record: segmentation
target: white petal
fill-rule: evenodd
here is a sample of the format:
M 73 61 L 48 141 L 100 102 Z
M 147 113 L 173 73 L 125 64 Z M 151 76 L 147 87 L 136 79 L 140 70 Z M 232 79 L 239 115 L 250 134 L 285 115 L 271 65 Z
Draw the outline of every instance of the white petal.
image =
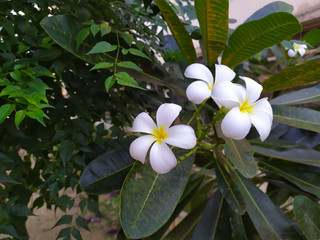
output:
M 258 83 L 252 79 L 247 77 L 239 77 L 244 80 L 246 84 L 246 96 L 248 100 L 249 104 L 253 104 L 260 96 L 261 93 L 263 89 L 263 87 Z
M 236 75 L 234 71 L 228 67 L 229 66 L 215 64 L 215 83 L 225 81 L 232 81 L 233 79 Z
M 169 172 L 172 169 L 176 166 L 177 162 L 177 160 L 173 153 L 167 145 L 163 142 L 160 144 L 156 141 L 151 148 L 150 153 L 150 163 L 152 167 L 157 173 L 162 174 Z
M 210 97 L 211 91 L 209 88 L 207 83 L 203 81 L 196 81 L 192 83 L 191 83 L 186 90 L 186 94 L 189 100 L 195 104 L 199 104 L 203 102 L 206 98 Z
M 189 78 L 195 79 L 199 79 L 204 81 L 208 83 L 208 85 L 213 85 L 214 79 L 213 81 L 213 76 L 211 72 L 205 65 L 197 63 L 196 63 L 189 65 L 186 69 L 184 73 L 185 76 Z
M 291 49 L 289 49 L 288 52 L 288 56 L 290 57 L 294 57 L 297 53 L 298 52 Z
M 162 126 L 166 128 L 164 129 L 168 129 L 170 126 L 178 116 L 180 112 L 182 109 L 182 107 L 176 104 L 170 103 L 161 104 L 157 111 L 156 116 L 157 123 L 158 127 Z
M 168 136 L 164 141 L 170 145 L 181 148 L 185 149 L 189 149 L 193 148 L 196 144 L 197 140 L 195 134 L 195 133 L 192 127 L 185 125 L 176 125 L 168 129 L 167 134 L 168 132 Z
M 252 123 L 257 130 L 260 136 L 261 141 L 263 141 L 267 138 L 270 133 L 272 124 L 272 119 L 267 113 L 259 111 L 255 111 L 255 113 L 250 115 L 250 118 Z
M 231 108 L 239 105 L 240 99 L 242 99 L 242 95 L 240 91 L 239 92 L 240 87 L 230 82 L 224 81 L 226 82 L 221 82 L 214 85 L 212 90 L 211 97 L 222 105 L 228 108 Z
M 152 133 L 153 130 L 158 128 L 153 120 L 147 113 L 143 112 L 144 113 L 140 113 L 134 120 L 132 130 L 134 132 Z
M 266 99 L 268 98 L 263 98 L 259 100 L 254 104 L 253 114 L 256 111 L 260 111 L 265 113 L 270 116 L 270 117 L 272 121 L 273 115 L 273 113 L 272 108 L 268 100 Z
M 144 164 L 145 162 L 147 153 L 151 145 L 155 140 L 153 136 L 151 135 L 144 135 L 134 140 L 131 144 L 129 148 L 129 152 L 132 158 L 133 158 L 136 160 L 138 160 Z
M 248 133 L 251 127 L 251 123 L 250 118 L 248 113 L 242 113 L 237 106 L 228 112 L 222 121 L 221 126 L 222 131 L 225 136 L 231 138 L 238 140 L 243 139 Z
M 297 50 L 302 57 L 305 53 L 306 51 L 304 48 L 300 48 Z

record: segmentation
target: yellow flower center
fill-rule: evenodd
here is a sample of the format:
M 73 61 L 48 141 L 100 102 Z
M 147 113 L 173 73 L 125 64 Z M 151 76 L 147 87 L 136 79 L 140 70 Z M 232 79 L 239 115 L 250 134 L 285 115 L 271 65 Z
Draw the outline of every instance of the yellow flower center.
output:
M 212 90 L 213 86 L 213 84 L 208 84 L 209 91 L 210 90 Z
M 239 107 L 239 108 L 242 113 L 249 112 L 247 113 L 251 114 L 253 109 L 254 105 L 249 105 L 248 103 L 248 99 L 246 99 Z
M 298 45 L 294 45 L 294 49 L 297 50 L 299 49 L 299 46 Z
M 168 137 L 168 133 L 166 131 L 165 133 L 165 128 L 162 126 L 161 125 L 158 129 L 154 129 L 152 132 L 153 136 L 154 134 L 154 138 L 159 144 L 163 143 L 161 142 Z

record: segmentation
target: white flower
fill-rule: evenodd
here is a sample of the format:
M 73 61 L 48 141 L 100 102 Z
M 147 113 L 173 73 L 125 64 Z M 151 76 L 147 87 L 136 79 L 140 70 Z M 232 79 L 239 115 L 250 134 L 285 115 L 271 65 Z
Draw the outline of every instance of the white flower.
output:
M 297 52 L 299 52 L 299 53 L 302 57 L 305 53 L 307 48 L 307 45 L 305 44 L 297 44 L 295 43 L 293 44 L 294 50 L 290 49 L 288 51 L 288 56 L 292 57 L 296 56 Z
M 220 102 L 224 106 L 230 109 L 222 121 L 221 126 L 222 131 L 225 136 L 238 140 L 243 139 L 248 133 L 251 127 L 251 123 L 256 128 L 260 136 L 261 141 L 264 141 L 268 136 L 272 127 L 273 114 L 271 106 L 266 97 L 265 98 L 258 100 L 262 91 L 262 86 L 250 78 L 245 77 L 241 77 L 245 82 L 246 88 L 239 84 L 235 84 L 230 82 L 225 82 L 217 84 L 216 85 L 212 92 L 213 98 Z
M 148 133 L 134 140 L 131 144 L 129 150 L 130 154 L 134 159 L 138 160 L 144 164 L 145 163 L 147 154 L 150 148 L 149 158 L 152 168 L 158 173 L 163 174 L 168 172 L 177 165 L 177 159 L 167 144 L 184 149 L 191 149 L 195 146 L 197 141 L 194 130 L 190 126 L 184 125 L 177 125 L 170 127 L 179 114 L 182 108 L 178 105 L 170 103 L 164 103 L 158 109 L 156 115 L 156 124 L 148 114 L 144 112 L 139 114 L 135 119 L 133 123 L 132 131 L 137 132 Z
M 212 89 L 217 82 L 231 81 L 236 75 L 230 68 L 224 65 L 215 65 L 215 81 L 211 72 L 204 64 L 195 63 L 188 66 L 185 71 L 184 75 L 189 78 L 196 79 L 200 79 L 200 81 L 196 81 L 190 84 L 186 90 L 186 94 L 189 100 L 195 104 L 199 104 L 203 102 L 203 101 L 211 96 Z

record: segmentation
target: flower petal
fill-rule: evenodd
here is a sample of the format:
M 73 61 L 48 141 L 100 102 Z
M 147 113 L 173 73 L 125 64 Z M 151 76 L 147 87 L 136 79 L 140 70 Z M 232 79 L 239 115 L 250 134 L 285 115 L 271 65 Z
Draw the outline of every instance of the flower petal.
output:
M 225 136 L 231 138 L 238 140 L 240 140 L 244 138 L 248 133 L 251 127 L 251 123 L 250 118 L 248 113 L 243 113 L 238 109 L 240 108 L 236 107 L 230 110 L 226 115 L 222 121 L 221 126 L 222 131 Z
M 260 96 L 261 93 L 263 89 L 263 87 L 258 83 L 252 79 L 247 77 L 240 77 L 241 79 L 245 81 L 246 85 L 246 96 L 248 100 L 249 104 L 253 104 Z
M 155 140 L 153 136 L 151 135 L 144 135 L 134 140 L 131 144 L 129 148 L 129 152 L 132 158 L 141 162 L 144 164 L 145 162 L 147 153 L 151 145 Z
M 215 64 L 215 83 L 226 81 L 232 81 L 236 75 L 234 71 L 228 67 L 229 66 Z
M 209 87 L 211 85 L 213 85 L 214 79 L 213 81 L 213 76 L 211 72 L 205 65 L 197 63 L 195 63 L 190 65 L 186 68 L 186 69 L 184 73 L 185 76 L 189 78 L 195 79 L 199 79 L 204 81 L 208 83 Z
M 170 126 L 178 116 L 182 108 L 179 105 L 171 103 L 164 103 L 166 104 L 162 104 L 158 109 L 156 114 L 156 118 L 158 127 L 162 126 L 166 128 L 164 129 L 168 129 Z
M 168 136 L 164 141 L 170 145 L 181 148 L 185 149 L 189 149 L 193 148 L 196 144 L 197 140 L 195 134 L 195 133 L 192 127 L 185 125 L 175 125 L 167 130 Z
M 132 130 L 134 132 L 152 133 L 153 130 L 158 128 L 153 120 L 147 113 L 143 112 L 142 111 L 134 120 Z
M 290 57 L 294 57 L 297 53 L 298 52 L 291 49 L 289 49 L 288 52 L 288 56 Z
M 302 57 L 305 53 L 306 51 L 306 49 L 305 48 L 301 47 L 297 50 Z
M 256 113 L 250 115 L 250 118 L 252 123 L 257 130 L 260 136 L 261 141 L 263 141 L 267 138 L 270 133 L 272 125 L 272 120 L 268 114 L 264 112 L 258 111 L 254 112 Z
M 238 86 L 230 82 L 226 81 L 222 82 L 221 82 L 214 85 L 212 90 L 211 97 L 216 101 L 217 101 L 222 105 L 228 108 L 231 108 L 239 105 L 240 99 L 242 99 L 242 95 L 240 90 L 240 86 Z
M 208 84 L 202 81 L 195 81 L 188 86 L 186 90 L 186 94 L 189 100 L 195 104 L 199 104 L 203 102 L 206 98 L 210 97 L 211 91 L 208 86 Z
M 255 111 L 260 111 L 266 113 L 271 119 L 271 121 L 273 117 L 273 113 L 272 108 L 268 100 L 266 99 L 268 98 L 263 98 L 259 100 L 254 104 L 253 115 Z
M 173 153 L 167 145 L 168 144 L 163 143 L 163 141 L 160 145 L 158 142 L 155 142 L 151 148 L 150 153 L 150 163 L 152 167 L 157 173 L 162 174 L 163 174 L 168 172 L 176 166 L 177 162 L 177 160 Z

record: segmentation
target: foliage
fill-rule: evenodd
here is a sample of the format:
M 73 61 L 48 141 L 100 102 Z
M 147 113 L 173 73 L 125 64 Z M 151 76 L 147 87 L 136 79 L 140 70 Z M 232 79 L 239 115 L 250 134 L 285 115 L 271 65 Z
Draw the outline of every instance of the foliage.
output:
M 81 239 L 80 229 L 90 229 L 81 213 L 88 210 L 100 214 L 98 207 L 99 194 L 120 190 L 120 217 L 122 228 L 119 232 L 118 239 L 219 239 L 314 239 L 319 237 L 319 155 L 320 130 L 319 125 L 319 88 L 317 84 L 320 74 L 317 49 L 303 56 L 289 57 L 286 51 L 294 45 L 290 38 L 301 30 L 301 25 L 291 13 L 292 7 L 281 2 L 272 3 L 258 11 L 230 34 L 228 34 L 228 1 L 209 1 L 195 0 L 195 10 L 189 1 L 175 5 L 164 0 L 150 1 L 102 1 L 19 0 L 0 2 L 0 102 L 1 143 L 0 152 L 0 232 L 17 239 L 29 239 L 25 223 L 35 208 L 72 209 L 78 201 L 80 210 L 75 216 L 64 214 L 54 226 L 64 225 L 56 239 Z M 185 91 L 188 81 L 182 78 L 187 62 L 194 62 L 196 57 L 191 37 L 200 31 L 189 24 L 196 15 L 199 19 L 202 44 L 207 65 L 212 71 L 219 55 L 224 63 L 241 75 L 260 79 L 273 107 L 274 123 L 269 137 L 262 143 L 253 129 L 245 140 L 235 140 L 224 137 L 221 132 L 219 107 L 210 100 L 195 107 L 185 99 Z M 162 175 L 154 172 L 149 163 L 143 164 L 134 161 L 128 153 L 128 147 L 134 138 L 129 130 L 134 117 L 145 110 L 152 114 L 163 102 L 174 102 L 184 107 L 179 121 L 187 123 L 197 130 L 198 145 L 188 152 L 175 151 L 180 164 L 170 172 Z M 317 47 L 319 31 L 313 30 L 303 37 L 310 47 Z M 163 35 L 169 28 L 177 44 L 165 49 L 167 36 Z M 183 210 L 187 215 L 177 226 L 169 227 Z M 66 190 L 71 188 L 77 197 L 69 196 Z M 163 65 L 155 56 L 163 57 L 166 61 Z M 169 57 L 174 52 L 181 57 Z

